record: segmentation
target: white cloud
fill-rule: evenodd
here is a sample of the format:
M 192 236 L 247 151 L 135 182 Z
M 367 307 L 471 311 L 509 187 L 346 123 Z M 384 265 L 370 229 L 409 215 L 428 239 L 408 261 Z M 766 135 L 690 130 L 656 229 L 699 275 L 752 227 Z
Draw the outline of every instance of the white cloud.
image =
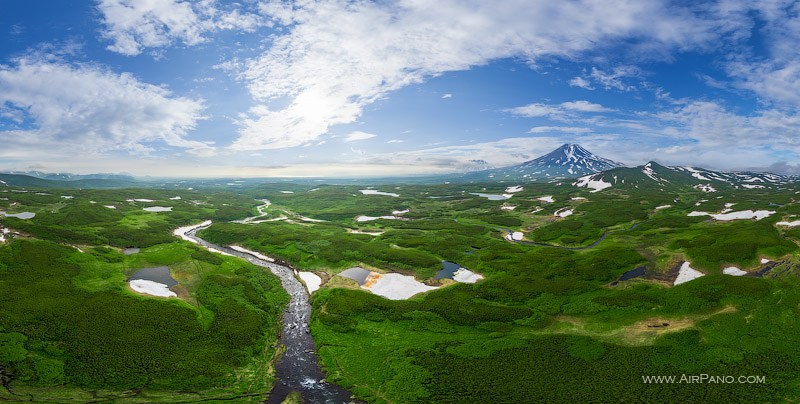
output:
M 215 149 L 208 144 L 186 139 L 185 135 L 196 127 L 197 122 L 202 119 L 203 101 L 175 96 L 167 89 L 142 82 L 128 73 L 117 74 L 93 65 L 74 65 L 59 61 L 21 58 L 12 65 L 0 65 L 0 104 L 6 112 L 19 118 L 23 117 L 32 122 L 32 128 L 0 131 L 0 139 L 5 146 L 0 151 L 0 156 L 17 156 L 27 153 L 94 153 L 117 150 L 135 152 L 148 152 L 158 141 L 200 155 L 211 155 Z
M 190 46 L 206 41 L 204 34 L 220 30 L 237 30 L 252 31 L 263 23 L 260 17 L 252 13 L 242 12 L 238 9 L 221 10 L 214 0 L 190 1 L 168 0 L 99 0 L 98 9 L 102 15 L 103 30 L 101 35 L 112 42 L 106 49 L 125 55 L 131 56 L 140 54 L 144 48 L 155 47 L 166 47 L 177 41 Z
M 239 77 L 246 82 L 257 105 L 241 118 L 240 138 L 231 147 L 238 150 L 279 148 L 303 145 L 326 133 L 331 126 L 355 121 L 366 106 L 395 90 L 447 72 L 463 70 L 500 58 L 517 57 L 533 62 L 542 57 L 579 58 L 584 51 L 593 51 L 602 46 L 614 46 L 631 37 L 660 50 L 687 49 L 707 44 L 715 36 L 709 31 L 714 25 L 661 1 L 616 0 L 612 1 L 583 0 L 564 2 L 532 2 L 525 0 L 509 0 L 501 2 L 443 0 L 439 2 L 411 1 L 395 2 L 356 2 L 340 0 L 324 0 L 315 2 L 267 3 L 261 8 L 277 23 L 286 25 L 284 34 L 277 34 L 270 49 L 262 56 L 245 61 Z
M 386 142 L 387 143 L 391 144 L 396 143 L 401 143 L 405 141 L 398 139 L 392 139 Z
M 441 96 L 442 99 L 452 98 L 452 94 L 448 93 Z
M 594 88 L 589 81 L 579 76 L 577 76 L 569 81 L 568 83 L 570 86 L 583 88 L 589 90 L 593 90 Z
M 347 135 L 344 140 L 346 142 L 350 142 L 364 140 L 376 137 L 377 135 L 372 134 L 360 131 L 354 131 Z
M 527 117 L 547 117 L 558 120 L 566 120 L 572 118 L 578 113 L 596 113 L 613 112 L 614 110 L 595 103 L 583 100 L 567 102 L 559 104 L 552 104 L 534 103 L 523 106 L 507 109 L 506 111 L 518 116 Z
M 540 133 L 559 132 L 568 133 L 574 133 L 579 134 L 584 133 L 588 133 L 593 131 L 592 129 L 583 127 L 576 127 L 554 126 L 537 126 L 539 127 L 534 127 L 529 130 L 529 133 L 537 134 Z

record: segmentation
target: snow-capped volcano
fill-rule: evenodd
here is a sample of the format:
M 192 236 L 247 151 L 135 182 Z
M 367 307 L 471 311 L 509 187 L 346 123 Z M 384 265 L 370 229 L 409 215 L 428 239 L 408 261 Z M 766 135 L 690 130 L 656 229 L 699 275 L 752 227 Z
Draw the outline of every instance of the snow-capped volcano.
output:
M 548 173 L 552 176 L 556 175 L 567 176 L 571 177 L 576 176 L 604 171 L 613 168 L 623 166 L 623 164 L 595 155 L 579 145 L 575 144 L 565 144 L 557 149 L 541 157 L 526 162 L 512 168 L 522 169 L 528 171 L 539 171 L 543 173 Z
M 623 164 L 595 155 L 579 145 L 575 144 L 565 144 L 551 152 L 535 159 L 513 166 L 481 171 L 469 174 L 468 178 L 475 181 L 484 180 L 510 180 L 521 181 L 554 180 L 564 178 L 572 178 L 600 172 L 622 166 Z

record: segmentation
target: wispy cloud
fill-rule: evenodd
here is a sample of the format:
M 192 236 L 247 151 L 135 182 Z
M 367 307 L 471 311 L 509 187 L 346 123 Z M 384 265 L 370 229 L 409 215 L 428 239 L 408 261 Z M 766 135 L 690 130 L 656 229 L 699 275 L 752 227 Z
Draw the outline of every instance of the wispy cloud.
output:
M 501 5 L 479 1 L 405 2 L 397 3 L 324 0 L 316 2 L 272 3 L 262 8 L 276 24 L 286 25 L 285 34 L 277 34 L 268 52 L 241 64 L 240 78 L 246 83 L 257 104 L 240 120 L 242 128 L 233 149 L 242 150 L 290 147 L 305 144 L 328 132 L 330 126 L 354 122 L 366 106 L 398 89 L 447 72 L 463 70 L 500 58 L 517 57 L 533 62 L 542 57 L 562 57 L 579 58 L 583 52 L 607 45 L 624 45 L 623 39 L 633 37 L 662 50 L 681 49 L 703 46 L 715 37 L 712 24 L 687 12 L 659 1 L 605 1 L 581 0 L 566 2 L 532 2 L 524 0 L 507 0 Z
M 344 140 L 346 142 L 350 142 L 364 140 L 373 138 L 377 136 L 377 135 L 360 131 L 354 131 L 347 135 Z
M 525 117 L 547 117 L 557 120 L 566 120 L 572 118 L 581 113 L 600 113 L 613 112 L 613 109 L 605 107 L 602 105 L 583 100 L 567 102 L 559 104 L 552 104 L 534 103 L 523 106 L 507 109 L 506 111 L 514 115 Z
M 539 127 L 534 127 L 529 130 L 529 133 L 535 134 L 544 133 L 560 132 L 565 133 L 578 133 L 576 134 L 584 133 L 588 133 L 593 131 L 592 129 L 584 127 L 576 127 L 554 126 L 537 126 Z
M 441 96 L 442 99 L 452 98 L 452 94 L 448 93 Z

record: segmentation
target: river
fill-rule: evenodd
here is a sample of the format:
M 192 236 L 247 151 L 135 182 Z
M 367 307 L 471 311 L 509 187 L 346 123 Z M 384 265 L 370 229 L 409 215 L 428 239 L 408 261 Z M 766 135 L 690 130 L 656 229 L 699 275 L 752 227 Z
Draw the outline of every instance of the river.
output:
M 349 403 L 354 401 L 350 392 L 324 380 L 325 376 L 318 363 L 314 341 L 310 333 L 309 324 L 311 313 L 311 306 L 306 288 L 294 275 L 294 271 L 288 267 L 260 259 L 250 254 L 211 243 L 198 237 L 195 232 L 209 227 L 205 226 L 188 231 L 185 235 L 206 248 L 215 249 L 244 259 L 255 265 L 267 268 L 280 279 L 283 287 L 290 296 L 290 302 L 283 316 L 283 331 L 280 339 L 286 350 L 276 365 L 276 374 L 277 382 L 268 396 L 267 403 L 281 403 L 290 392 L 297 391 L 302 395 L 304 402 L 317 403 Z

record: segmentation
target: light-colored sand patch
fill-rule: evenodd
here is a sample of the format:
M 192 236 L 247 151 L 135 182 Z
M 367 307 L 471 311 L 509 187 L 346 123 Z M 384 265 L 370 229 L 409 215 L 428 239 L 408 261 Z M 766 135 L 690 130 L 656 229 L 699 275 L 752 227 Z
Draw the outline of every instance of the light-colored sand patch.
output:
M 228 248 L 241 252 L 248 254 L 249 254 L 255 257 L 266 261 L 272 262 L 276 261 L 273 258 L 266 256 L 258 252 L 251 250 L 245 248 L 237 245 L 232 245 Z
M 766 258 L 761 258 L 760 261 L 761 264 L 766 264 L 772 261 Z
M 398 197 L 401 195 L 394 193 L 384 192 L 376 190 L 366 189 L 362 190 L 359 190 L 362 194 L 367 195 L 382 195 L 387 196 Z
M 575 212 L 571 209 L 567 208 L 562 208 L 553 213 L 555 214 L 554 215 L 562 218 L 567 217 L 573 214 Z
M 655 211 L 656 210 L 666 209 L 672 207 L 672 205 L 666 204 L 668 205 L 663 205 L 655 207 Z
M 129 285 L 134 291 L 145 294 L 162 297 L 176 297 L 177 295 L 175 292 L 171 291 L 167 285 L 149 280 L 140 279 L 137 279 L 129 281 Z
M 199 224 L 181 227 L 177 228 L 173 231 L 173 235 L 177 236 L 186 241 L 194 243 L 198 243 L 194 239 L 190 238 L 186 235 L 189 231 L 197 229 L 201 227 L 208 226 L 212 224 L 212 220 L 207 220 Z
M 370 291 L 375 294 L 391 300 L 405 300 L 417 294 L 437 289 L 437 287 L 429 286 L 417 281 L 414 277 L 395 273 L 381 274 L 372 272 L 365 283 L 362 288 Z
M 684 262 L 681 267 L 678 275 L 673 283 L 676 286 L 680 284 L 685 283 L 698 278 L 704 276 L 705 274 L 692 268 L 691 267 L 689 262 Z
M 747 272 L 740 269 L 736 267 L 727 267 L 722 270 L 723 274 L 734 276 L 742 276 L 747 275 Z
M 172 207 L 152 206 L 154 207 L 146 207 L 142 209 L 149 212 L 168 212 L 172 211 Z
M 132 199 L 126 199 L 127 202 L 154 202 L 156 201 L 149 199 L 136 198 Z
M 484 278 L 482 275 L 475 273 L 465 268 L 459 268 L 453 275 L 453 280 L 463 283 L 475 283 L 479 280 Z
M 552 196 L 548 195 L 546 196 L 544 196 L 536 198 L 538 200 L 547 203 L 552 203 L 554 202 L 554 198 Z
M 321 287 L 322 280 L 319 276 L 312 272 L 300 271 L 296 273 L 305 285 L 309 293 L 309 294 L 313 293 Z
M 506 193 L 516 193 L 522 191 L 524 188 L 521 186 L 517 186 L 519 185 L 515 186 L 507 187 L 505 190 Z
M 797 221 L 790 221 L 792 222 L 785 221 L 781 221 L 776 223 L 776 225 L 780 226 L 793 227 L 800 226 L 800 220 L 795 220 Z
M 687 216 L 710 216 L 716 220 L 723 221 L 750 219 L 760 220 L 776 213 L 775 211 L 761 210 L 756 211 L 748 210 L 743 211 L 731 212 L 726 213 L 712 214 L 707 212 L 697 211 L 690 212 Z

